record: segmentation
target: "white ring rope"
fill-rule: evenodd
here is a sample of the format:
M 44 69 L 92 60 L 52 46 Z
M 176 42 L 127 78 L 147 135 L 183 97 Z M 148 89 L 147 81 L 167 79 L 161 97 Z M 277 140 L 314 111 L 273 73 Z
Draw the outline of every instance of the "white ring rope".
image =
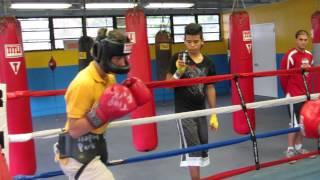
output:
M 156 122 L 160 122 L 178 119 L 189 118 L 203 116 L 208 116 L 214 113 L 217 114 L 229 113 L 241 110 L 241 105 L 232 105 L 230 106 L 220 107 L 216 108 L 208 109 L 179 113 L 164 115 L 150 117 L 115 121 L 109 124 L 108 128 L 115 128 L 152 123 Z M 289 97 L 271 100 L 260 101 L 246 104 L 247 109 L 266 108 L 284 105 L 297 103 L 302 102 L 307 100 L 306 95 L 300 95 L 302 96 Z M 8 135 L 10 142 L 22 142 L 27 141 L 33 139 L 43 139 L 57 136 L 64 129 L 58 128 L 60 129 L 44 130 L 31 133 L 23 134 L 12 134 Z M 311 94 L 311 99 L 313 100 L 319 98 L 320 93 Z

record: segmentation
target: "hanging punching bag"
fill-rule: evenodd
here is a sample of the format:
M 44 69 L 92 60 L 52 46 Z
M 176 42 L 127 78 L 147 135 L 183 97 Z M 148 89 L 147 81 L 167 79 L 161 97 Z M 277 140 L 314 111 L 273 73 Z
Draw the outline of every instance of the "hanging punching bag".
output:
M 130 39 L 135 43 L 133 46 L 132 53 L 130 56 L 129 61 L 131 68 L 129 73 L 129 77 L 137 77 L 141 79 L 145 82 L 151 82 L 151 63 L 150 59 L 149 48 L 147 38 L 146 25 L 146 21 L 145 16 L 143 10 L 137 9 L 130 9 L 125 13 L 126 23 L 126 30 Z M 156 148 L 158 143 L 156 123 L 149 123 L 151 124 L 140 125 L 132 127 L 132 133 L 134 146 L 137 151 L 143 152 L 152 150 Z M 154 101 L 152 101 L 139 108 L 131 114 L 131 118 L 139 118 L 153 116 L 155 115 L 155 108 Z
M 3 155 L 2 149 L 0 146 L 0 173 L 1 171 L 0 176 L 0 180 L 12 180 L 12 176 L 11 178 L 10 176 L 6 160 L 4 156 Z
M 92 47 L 94 42 L 92 38 L 88 36 L 81 36 L 78 41 L 79 59 L 79 70 L 81 70 L 86 67 L 87 67 L 90 62 L 92 61 L 93 57 L 91 55 L 90 51 Z
M 8 92 L 20 91 L 24 91 L 28 90 L 27 75 L 22 43 L 21 25 L 14 17 L 0 17 L 0 32 L 1 36 L 0 41 L 0 82 L 6 84 Z M 12 176 L 20 174 L 27 175 L 31 175 L 35 173 L 36 167 L 35 152 L 33 139 L 26 142 L 12 143 L 9 144 L 9 165 L 10 173 Z M 30 105 L 30 101 L 29 97 L 22 97 L 20 98 L 7 100 L 7 119 L 8 133 L 11 134 L 32 133 L 32 125 Z
M 157 80 L 165 80 L 167 71 L 170 64 L 171 53 L 172 49 L 172 42 L 171 38 L 170 33 L 165 30 L 161 30 L 156 34 L 155 39 L 156 60 L 157 74 Z
M 230 61 L 231 73 L 244 73 L 253 71 L 252 62 L 252 42 L 251 37 L 249 16 L 247 12 L 243 11 L 238 12 L 233 12 L 230 17 Z M 242 110 L 233 113 L 233 123 L 234 131 L 240 134 L 248 134 L 250 131 L 249 127 L 245 118 L 244 112 Z M 240 86 L 243 96 L 245 102 L 248 103 L 255 101 L 254 100 L 253 78 L 240 78 L 239 81 Z M 234 82 L 232 82 L 232 104 L 236 105 L 241 103 L 237 90 L 236 86 Z M 254 110 L 248 110 L 248 113 L 252 128 L 255 129 L 255 114 Z
M 320 66 L 320 11 L 316 11 L 312 16 L 311 18 L 312 28 L 312 35 L 313 41 L 312 39 L 313 45 L 313 56 L 314 66 Z M 313 92 L 318 93 L 320 93 L 320 72 L 312 72 L 311 77 L 312 77 L 313 91 Z

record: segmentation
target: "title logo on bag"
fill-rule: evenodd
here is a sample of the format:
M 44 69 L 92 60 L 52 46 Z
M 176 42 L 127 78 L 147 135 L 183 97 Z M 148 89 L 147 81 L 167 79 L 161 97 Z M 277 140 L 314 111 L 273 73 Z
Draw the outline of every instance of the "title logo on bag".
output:
M 242 31 L 243 37 L 243 41 L 251 41 L 252 40 L 251 36 L 251 32 L 249 31 Z
M 6 44 L 4 45 L 5 51 L 5 58 L 16 58 L 23 57 L 23 53 L 22 49 L 21 44 Z
M 252 45 L 253 44 L 250 43 L 246 44 L 246 47 L 249 54 L 251 54 L 252 49 Z
M 135 32 L 126 32 L 127 35 L 131 43 L 136 43 L 136 36 Z
M 18 61 L 16 62 L 9 62 L 10 66 L 13 71 L 15 75 L 17 75 L 19 71 L 21 63 L 22 62 Z

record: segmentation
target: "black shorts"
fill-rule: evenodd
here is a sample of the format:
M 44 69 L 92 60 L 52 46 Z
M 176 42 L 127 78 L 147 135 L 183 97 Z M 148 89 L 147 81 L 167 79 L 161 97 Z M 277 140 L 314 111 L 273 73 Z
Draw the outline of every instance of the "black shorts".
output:
M 295 127 L 299 127 L 300 119 L 300 112 L 305 102 L 300 102 L 302 103 L 290 104 L 288 105 L 288 109 L 290 120 L 289 127 L 291 128 Z
M 180 139 L 181 148 L 185 148 L 198 145 L 207 144 L 208 142 L 208 123 L 206 117 L 195 117 L 197 118 L 193 118 L 181 119 L 177 120 L 177 123 Z M 205 151 L 193 152 L 194 153 L 183 154 L 182 157 L 180 166 L 198 166 L 203 167 L 209 165 L 209 161 L 208 152 L 206 149 Z

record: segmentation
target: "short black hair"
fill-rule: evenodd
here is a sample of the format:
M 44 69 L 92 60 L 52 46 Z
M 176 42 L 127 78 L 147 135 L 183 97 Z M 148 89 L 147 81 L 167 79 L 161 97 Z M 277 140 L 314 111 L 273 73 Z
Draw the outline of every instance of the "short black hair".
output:
M 116 30 L 109 31 L 108 36 L 107 36 L 109 40 L 115 41 L 116 42 L 123 43 L 130 42 L 130 41 L 128 37 L 124 31 L 123 30 L 115 29 Z
M 187 34 L 188 35 L 200 35 L 200 37 L 203 41 L 203 35 L 202 26 L 198 24 L 194 23 L 191 23 L 185 26 L 185 38 Z
M 298 37 L 298 36 L 303 35 L 307 35 L 309 38 L 309 33 L 305 30 L 298 30 L 295 35 L 296 40 Z

